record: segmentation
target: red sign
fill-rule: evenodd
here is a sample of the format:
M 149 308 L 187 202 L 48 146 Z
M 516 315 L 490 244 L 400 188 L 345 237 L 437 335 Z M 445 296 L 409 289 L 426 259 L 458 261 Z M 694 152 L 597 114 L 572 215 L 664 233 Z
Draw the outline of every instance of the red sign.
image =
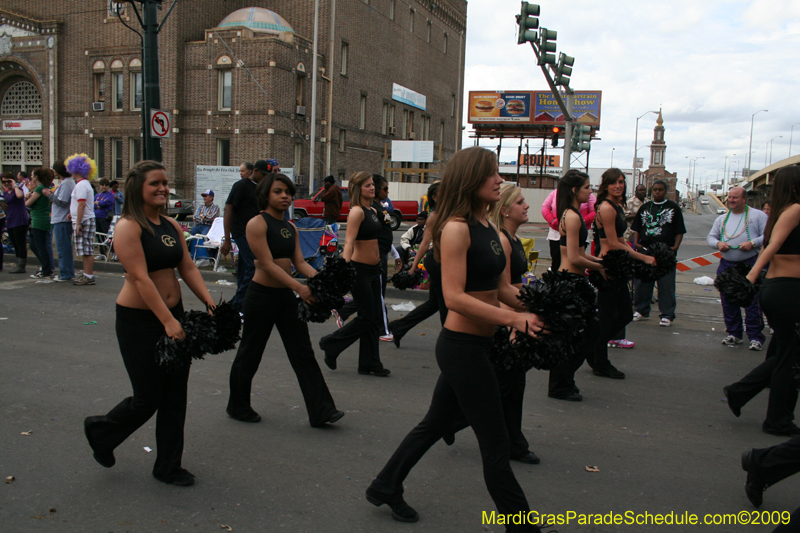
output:
M 170 118 L 169 113 L 161 110 L 151 109 L 151 119 L 150 123 L 151 129 L 151 137 L 160 138 L 169 138 L 170 134 Z

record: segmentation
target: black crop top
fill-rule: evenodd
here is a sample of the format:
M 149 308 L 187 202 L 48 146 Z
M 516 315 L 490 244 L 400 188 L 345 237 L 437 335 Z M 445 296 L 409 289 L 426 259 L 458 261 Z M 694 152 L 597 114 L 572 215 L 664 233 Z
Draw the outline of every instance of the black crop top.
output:
M 178 231 L 172 223 L 164 217 L 160 215 L 161 223 L 157 225 L 147 220 L 155 234 L 142 230 L 141 241 L 148 272 L 152 272 L 164 269 L 173 269 L 177 267 L 183 258 L 183 248 L 180 241 L 183 237 L 179 235 Z
M 376 240 L 381 232 L 381 223 L 376 213 L 371 209 L 361 207 L 361 208 L 365 215 L 364 219 L 361 223 L 356 238 L 357 241 Z
M 526 258 L 525 251 L 520 239 L 518 237 L 512 238 L 504 228 L 502 231 L 508 239 L 511 245 L 510 264 L 510 272 L 511 284 L 519 284 L 523 282 L 522 277 L 528 270 L 528 263 Z
M 616 205 L 608 199 L 604 199 L 603 202 L 609 202 L 614 207 L 617 212 L 617 215 L 615 221 L 615 225 L 616 233 L 618 238 L 623 236 L 627 228 L 627 224 L 624 218 L 624 212 L 621 206 Z M 596 247 L 599 251 L 599 239 L 606 238 L 606 233 L 604 228 L 600 228 L 598 224 L 599 216 L 595 220 L 594 225 L 596 229 L 596 239 L 597 243 Z M 597 208 L 598 214 L 600 209 L 600 203 Z M 599 253 L 597 249 L 595 253 Z
M 581 225 L 579 232 L 579 236 L 578 243 L 579 248 L 584 247 L 587 241 L 588 235 L 588 229 L 582 215 L 581 215 L 579 211 L 573 207 L 571 205 L 568 209 L 576 213 L 580 219 Z M 566 247 L 567 245 L 567 237 L 566 233 L 560 237 L 560 245 Z M 562 225 L 564 219 L 562 217 Z
M 800 225 L 797 225 L 789 234 L 784 242 L 776 253 L 776 255 L 800 255 Z
M 465 292 L 470 292 L 494 290 L 498 289 L 498 280 L 506 265 L 506 258 L 498 234 L 490 223 L 486 228 L 479 221 L 472 224 L 468 224 L 470 236 L 470 245 L 467 251 L 467 277 L 465 285 Z
M 296 231 L 294 225 L 290 222 L 284 219 L 278 220 L 265 212 L 260 213 L 267 225 L 266 238 L 273 259 L 293 258 L 296 245 Z

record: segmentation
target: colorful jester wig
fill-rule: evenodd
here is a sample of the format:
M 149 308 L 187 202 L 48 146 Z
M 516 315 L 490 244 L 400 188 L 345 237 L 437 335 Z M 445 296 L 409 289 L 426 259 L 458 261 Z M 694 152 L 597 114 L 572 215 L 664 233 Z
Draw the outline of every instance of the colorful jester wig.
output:
M 66 167 L 68 172 L 73 175 L 77 174 L 87 179 L 92 180 L 97 176 L 97 166 L 94 160 L 90 158 L 87 154 L 82 153 L 80 154 L 74 154 L 68 158 L 65 162 Z

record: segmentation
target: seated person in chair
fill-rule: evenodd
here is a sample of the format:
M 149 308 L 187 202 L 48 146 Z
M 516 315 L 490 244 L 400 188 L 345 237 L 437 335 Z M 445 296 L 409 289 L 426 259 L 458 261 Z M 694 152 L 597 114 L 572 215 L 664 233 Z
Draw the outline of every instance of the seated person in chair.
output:
M 198 207 L 193 217 L 194 225 L 190 231 L 190 235 L 207 235 L 215 218 L 219 217 L 220 208 L 214 202 L 214 190 L 206 190 L 201 195 L 203 199 L 203 205 Z M 196 258 L 199 257 L 208 258 L 207 251 L 203 248 L 198 249 L 196 255 L 194 254 L 197 241 L 196 239 L 189 240 L 189 251 L 191 256 Z
M 421 211 L 416 218 L 416 225 L 412 227 L 401 236 L 401 248 L 399 251 L 400 256 L 404 264 L 407 264 L 411 257 L 411 252 L 420 245 L 423 239 L 424 230 L 426 225 L 428 214 L 426 211 Z

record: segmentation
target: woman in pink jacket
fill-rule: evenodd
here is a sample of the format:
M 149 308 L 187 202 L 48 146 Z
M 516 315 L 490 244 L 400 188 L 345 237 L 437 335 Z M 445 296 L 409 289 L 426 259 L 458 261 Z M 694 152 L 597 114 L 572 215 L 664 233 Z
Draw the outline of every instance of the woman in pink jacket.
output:
M 553 190 L 543 202 L 541 211 L 543 216 L 549 225 L 548 239 L 552 264 L 551 268 L 554 272 L 559 270 L 561 262 L 560 245 L 560 236 L 558 228 L 559 221 L 557 216 L 556 197 L 556 190 Z M 588 202 L 585 203 L 580 206 L 580 212 L 586 223 L 587 227 L 590 227 L 596 216 L 596 212 L 594 208 L 596 201 L 596 195 L 592 193 Z

